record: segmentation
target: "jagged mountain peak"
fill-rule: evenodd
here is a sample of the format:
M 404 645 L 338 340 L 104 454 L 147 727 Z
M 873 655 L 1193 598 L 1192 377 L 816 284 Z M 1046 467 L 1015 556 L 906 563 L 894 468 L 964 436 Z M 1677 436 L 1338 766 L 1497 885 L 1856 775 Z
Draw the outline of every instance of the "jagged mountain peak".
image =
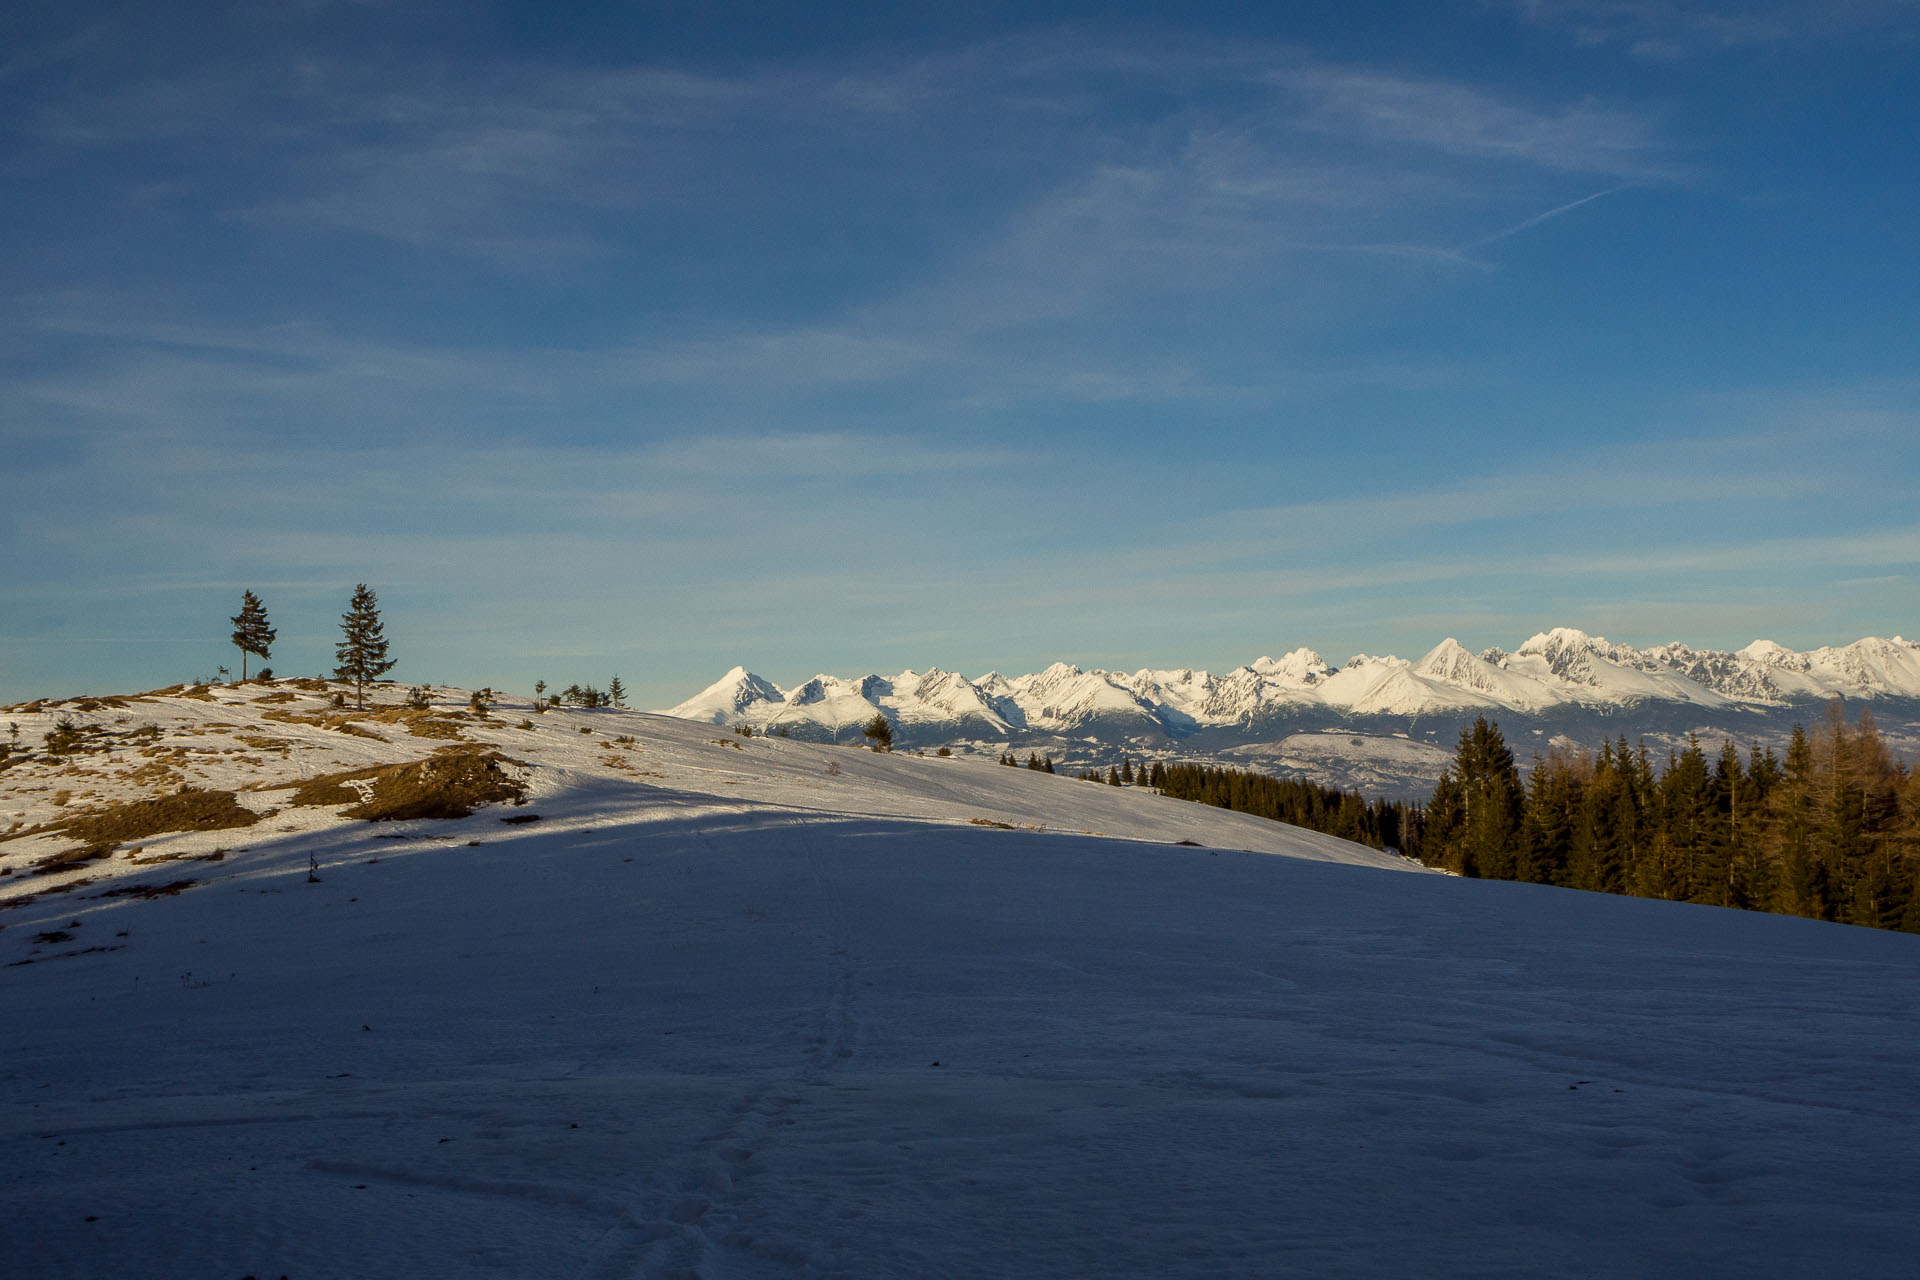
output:
M 1293 650 L 1277 660 L 1270 657 L 1262 657 L 1250 665 L 1250 669 L 1260 675 L 1284 678 L 1303 684 L 1312 684 L 1332 674 L 1334 670 L 1320 654 L 1309 648 L 1301 647 Z
M 1059 661 L 1035 673 L 1009 678 L 996 671 L 975 679 L 935 666 L 889 678 L 871 674 L 849 678 L 818 675 L 787 692 L 740 666 L 669 714 L 718 723 L 768 724 L 843 737 L 878 710 L 913 726 L 922 741 L 1008 738 L 1020 734 L 1176 739 L 1203 732 L 1266 733 L 1298 717 L 1402 717 L 1509 712 L 1538 717 L 1562 706 L 1583 715 L 1611 715 L 1649 704 L 1671 704 L 1692 714 L 1733 709 L 1763 710 L 1834 697 L 1920 700 L 1920 647 L 1899 637 L 1865 639 L 1802 653 L 1762 640 L 1733 653 L 1673 643 L 1638 650 L 1565 626 L 1537 633 L 1511 653 L 1493 647 L 1476 654 L 1450 636 L 1416 660 L 1359 654 L 1337 669 L 1305 647 L 1216 675 L 1196 668 L 1145 669 L 1125 674 Z
M 1515 652 L 1521 655 L 1538 654 L 1547 655 L 1566 650 L 1584 650 L 1605 649 L 1611 647 L 1604 637 L 1595 637 L 1580 629 L 1568 627 L 1556 627 L 1546 631 L 1537 633 L 1522 643 Z

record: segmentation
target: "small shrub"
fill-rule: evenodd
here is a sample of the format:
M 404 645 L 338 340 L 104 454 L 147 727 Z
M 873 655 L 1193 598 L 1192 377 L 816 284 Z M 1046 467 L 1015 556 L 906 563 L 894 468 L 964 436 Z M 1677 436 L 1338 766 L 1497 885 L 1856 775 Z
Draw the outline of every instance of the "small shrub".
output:
M 523 719 L 518 726 L 521 730 L 530 730 L 534 727 L 531 719 Z
M 45 735 L 44 746 L 49 755 L 59 756 L 73 753 L 80 748 L 82 740 L 80 728 L 70 716 L 63 714 L 57 720 L 54 728 Z
M 428 688 L 424 685 L 413 687 L 404 703 L 409 710 L 424 711 L 431 709 L 431 702 Z
M 343 692 L 335 692 L 332 696 L 330 703 L 334 708 L 343 708 L 348 704 Z
M 587 726 L 580 726 L 578 732 L 584 735 L 589 735 L 592 733 L 592 729 Z
M 837 760 L 830 760 L 825 767 L 824 771 L 826 776 L 835 777 L 840 776 L 842 771 Z
M 945 746 L 941 746 L 937 750 L 935 754 L 940 757 L 951 757 L 953 753 L 949 747 Z

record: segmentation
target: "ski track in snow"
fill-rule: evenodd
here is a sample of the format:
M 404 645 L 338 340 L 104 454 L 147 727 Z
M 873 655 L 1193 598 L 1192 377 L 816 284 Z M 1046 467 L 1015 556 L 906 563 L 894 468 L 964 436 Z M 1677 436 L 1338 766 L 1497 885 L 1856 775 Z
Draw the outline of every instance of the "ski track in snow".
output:
M 583 1280 L 611 1280 L 632 1276 L 679 1280 L 711 1273 L 716 1257 L 736 1252 L 726 1243 L 742 1223 L 752 1219 L 752 1183 L 767 1147 L 798 1121 L 793 1115 L 802 1086 L 819 1087 L 855 1051 L 856 1030 L 852 1012 L 855 965 L 849 954 L 836 891 L 821 867 L 804 818 L 794 832 L 818 898 L 823 993 L 816 1020 L 791 1075 L 761 1083 L 729 1105 L 730 1121 L 721 1131 L 702 1136 L 694 1149 L 677 1162 L 661 1187 L 658 1178 L 599 1244 L 580 1274 Z M 762 1244 L 756 1252 L 783 1276 L 796 1267 L 806 1274 L 831 1273 L 837 1269 L 799 1246 Z M 691 835 L 710 853 L 717 851 L 705 830 L 696 825 Z M 723 1274 L 743 1274 L 739 1258 L 727 1262 Z
M 1394 859 L 1253 818 L 979 762 L 917 759 L 757 738 L 638 715 L 557 712 L 524 731 L 509 707 L 471 733 L 530 763 L 532 824 L 506 827 L 497 808 L 455 822 L 366 825 L 284 807 L 255 828 L 150 838 L 142 856 L 225 857 L 137 867 L 124 856 L 51 877 L 24 874 L 45 839 L 0 843 L 0 1020 L 0 1169 L 9 1270 L 39 1276 L 1092 1277 L 1904 1275 L 1920 1243 L 1911 1207 L 1920 1186 L 1920 940 L 1795 920 L 1419 874 L 1380 874 Z M 225 694 L 218 705 L 160 703 L 129 714 L 178 717 L 193 781 L 224 786 L 420 755 L 436 744 L 249 722 L 249 708 Z M 56 784 L 125 797 L 135 786 L 95 757 L 69 779 L 20 768 L 0 776 L 9 821 L 45 821 Z M 220 737 L 257 729 L 299 745 L 256 765 Z M 154 900 L 88 895 L 185 876 L 194 887 Z

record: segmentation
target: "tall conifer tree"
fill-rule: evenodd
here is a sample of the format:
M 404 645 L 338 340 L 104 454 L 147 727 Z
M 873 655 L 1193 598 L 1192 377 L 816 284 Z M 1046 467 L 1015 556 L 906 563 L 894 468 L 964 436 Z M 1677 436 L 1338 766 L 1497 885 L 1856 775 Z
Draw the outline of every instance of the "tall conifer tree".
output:
M 270 655 L 270 648 L 278 633 L 269 623 L 267 612 L 259 598 L 250 589 L 244 591 L 241 611 L 230 619 L 233 625 L 232 641 L 242 653 L 242 682 L 246 680 L 246 661 L 249 654 L 258 655 L 264 662 Z
M 397 661 L 388 658 L 388 643 L 383 634 L 376 595 L 365 583 L 357 585 L 350 603 L 350 611 L 342 616 L 343 639 L 336 647 L 336 678 L 356 686 L 356 705 L 364 710 L 364 687 L 395 666 Z

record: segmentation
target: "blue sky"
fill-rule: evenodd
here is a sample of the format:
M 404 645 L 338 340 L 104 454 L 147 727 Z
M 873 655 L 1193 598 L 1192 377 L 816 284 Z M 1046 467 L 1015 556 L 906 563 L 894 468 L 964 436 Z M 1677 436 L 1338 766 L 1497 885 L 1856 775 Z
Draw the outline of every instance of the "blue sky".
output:
M 1011 4 L 902 5 L 350 3 L 113 5 L 22 0 L 0 22 L 0 699 L 153 687 L 237 664 L 225 640 L 243 588 L 260 593 L 278 626 L 281 675 L 325 670 L 354 583 L 378 590 L 401 679 L 513 688 L 623 676 L 641 706 L 674 703 L 739 661 L 776 680 L 912 666 L 1019 672 L 1052 662 L 1223 668 L 1295 647 L 1415 655 L 1448 634 L 1477 649 L 1569 624 L 1627 642 L 1738 646 L 1762 634 L 1796 648 L 1920 630 L 1920 236 L 1920 5 L 1908 0 L 1718 5 L 1660 0 L 1506 0 L 1326 6 Z

